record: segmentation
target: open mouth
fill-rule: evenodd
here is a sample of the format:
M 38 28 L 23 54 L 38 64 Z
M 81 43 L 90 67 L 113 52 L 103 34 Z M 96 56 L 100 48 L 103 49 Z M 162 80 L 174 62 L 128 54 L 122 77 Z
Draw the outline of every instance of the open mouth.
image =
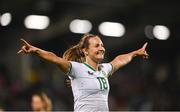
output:
M 104 51 L 100 51 L 95 54 L 99 55 L 104 55 Z

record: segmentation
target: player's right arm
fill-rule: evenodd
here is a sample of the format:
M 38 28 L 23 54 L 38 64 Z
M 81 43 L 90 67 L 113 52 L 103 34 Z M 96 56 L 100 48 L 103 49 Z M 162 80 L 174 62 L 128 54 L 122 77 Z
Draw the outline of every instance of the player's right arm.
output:
M 32 53 L 30 54 L 34 54 L 41 58 L 46 60 L 55 64 L 65 73 L 67 73 L 69 70 L 70 66 L 70 62 L 69 62 L 66 60 L 60 57 L 59 57 L 53 53 L 48 51 L 43 50 L 34 46 L 33 46 L 27 42 L 23 39 L 19 39 L 22 41 L 23 45 L 19 51 L 17 52 L 18 54 L 23 52 L 23 53 L 27 54 Z

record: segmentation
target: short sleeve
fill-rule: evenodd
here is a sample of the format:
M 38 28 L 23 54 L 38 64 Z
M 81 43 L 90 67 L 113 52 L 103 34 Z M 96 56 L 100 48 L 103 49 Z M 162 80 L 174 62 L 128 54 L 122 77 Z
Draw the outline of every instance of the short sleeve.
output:
M 81 67 L 81 63 L 75 62 L 74 61 L 70 61 L 70 65 L 69 72 L 67 74 L 69 77 L 70 78 L 72 79 L 75 78 L 78 73 L 77 72 Z
M 104 73 L 105 71 L 105 76 L 108 77 L 111 75 L 112 75 L 113 67 L 111 63 L 103 63 L 102 65 L 101 63 L 101 68 Z

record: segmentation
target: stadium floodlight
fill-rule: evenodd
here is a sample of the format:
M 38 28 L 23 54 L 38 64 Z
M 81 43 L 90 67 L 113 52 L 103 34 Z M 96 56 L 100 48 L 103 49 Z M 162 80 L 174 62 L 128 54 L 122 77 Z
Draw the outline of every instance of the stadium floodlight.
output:
M 102 35 L 116 37 L 120 37 L 124 35 L 125 33 L 125 28 L 121 23 L 113 22 L 104 22 L 99 25 L 99 30 Z
M 170 34 L 170 30 L 168 29 L 169 28 L 163 25 L 156 25 L 155 27 L 154 25 L 153 32 L 154 37 L 160 40 L 167 40 L 169 38 Z
M 7 13 L 2 14 L 0 20 L 0 22 L 2 26 L 6 26 L 9 25 L 12 19 L 11 13 L 7 12 Z
M 40 15 L 30 15 L 26 17 L 24 21 L 24 24 L 26 28 L 31 29 L 35 29 L 42 30 L 47 28 L 50 22 L 50 21 L 49 17 Z
M 70 31 L 74 33 L 80 33 L 81 34 L 90 32 L 92 28 L 92 26 L 91 22 L 87 20 L 75 19 L 72 21 L 71 22 L 69 26 Z
M 152 39 L 154 39 L 153 30 L 154 26 L 150 25 L 148 25 L 144 28 L 144 32 L 147 38 Z

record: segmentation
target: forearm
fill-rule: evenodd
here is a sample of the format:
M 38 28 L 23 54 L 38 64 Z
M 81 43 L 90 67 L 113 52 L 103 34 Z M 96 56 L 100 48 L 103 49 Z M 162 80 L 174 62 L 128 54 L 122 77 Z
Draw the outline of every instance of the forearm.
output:
M 60 57 L 59 57 L 53 53 L 48 51 L 43 50 L 38 48 L 37 47 L 33 53 L 34 54 L 43 59 L 53 63 L 54 64 L 55 64 L 65 73 L 67 73 L 69 69 L 70 63 L 69 62 L 65 60 Z
M 34 54 L 39 57 L 43 59 L 53 63 L 57 65 L 63 72 L 67 73 L 70 67 L 70 62 L 69 62 L 66 60 L 62 58 L 55 55 L 54 53 L 47 51 L 41 49 L 31 45 L 28 43 L 23 39 L 20 40 L 24 43 L 22 44 L 24 44 L 21 48 L 17 53 L 20 54 L 18 53 L 25 52 L 23 53 L 27 54 L 29 53 Z
M 113 66 L 114 72 L 118 70 L 120 68 L 124 66 L 130 62 L 131 62 L 132 59 L 137 56 L 137 55 L 136 51 L 134 51 L 126 54 L 118 55 L 111 63 Z
M 125 65 L 129 63 L 136 55 L 135 56 L 135 52 L 130 52 L 130 53 L 117 56 L 116 59 L 116 60 L 118 63 L 120 67 Z
M 35 49 L 32 53 L 41 58 L 50 62 L 57 64 L 58 63 L 58 59 L 59 57 L 54 54 L 54 53 L 40 49 L 41 48 L 35 48 Z

